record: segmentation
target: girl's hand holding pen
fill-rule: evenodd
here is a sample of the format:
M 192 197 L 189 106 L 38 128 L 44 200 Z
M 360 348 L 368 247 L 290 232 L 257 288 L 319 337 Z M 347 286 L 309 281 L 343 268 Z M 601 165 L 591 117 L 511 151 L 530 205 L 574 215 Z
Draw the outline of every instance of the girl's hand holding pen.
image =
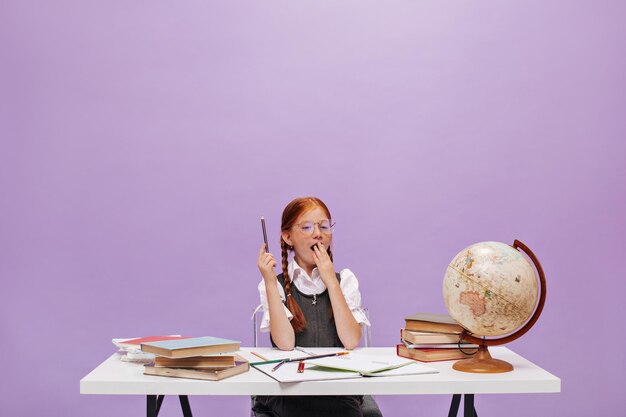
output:
M 276 276 L 274 272 L 274 268 L 278 265 L 272 254 L 266 251 L 266 244 L 264 243 L 261 247 L 258 258 L 258 267 L 261 274 L 266 283 L 269 281 L 272 282 L 276 281 Z

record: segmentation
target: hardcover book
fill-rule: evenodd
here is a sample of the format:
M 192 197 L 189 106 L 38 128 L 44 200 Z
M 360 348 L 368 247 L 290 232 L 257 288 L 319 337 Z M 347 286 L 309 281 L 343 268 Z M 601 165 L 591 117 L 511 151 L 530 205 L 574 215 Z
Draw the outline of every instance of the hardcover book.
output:
M 223 368 L 235 366 L 235 355 L 214 355 L 212 356 L 196 356 L 190 357 L 172 358 L 161 356 L 155 356 L 154 366 L 157 367 L 191 368 Z
M 249 369 L 249 365 L 248 361 L 240 357 L 236 358 L 235 366 L 215 369 L 201 368 L 180 368 L 166 367 L 144 366 L 144 374 L 149 375 L 169 377 L 195 379 L 217 381 L 240 374 L 247 372 Z
M 460 334 L 464 330 L 462 326 L 455 321 L 451 316 L 447 315 L 428 313 L 417 313 L 405 318 L 405 329 L 411 331 Z
M 207 355 L 236 351 L 240 350 L 240 342 L 222 338 L 209 336 L 176 340 L 171 340 L 143 343 L 141 345 L 141 350 L 145 352 L 153 353 L 157 355 L 173 358 Z
M 452 360 L 463 359 L 471 357 L 471 353 L 477 352 L 477 349 L 470 350 L 467 354 L 458 349 L 424 349 L 410 348 L 400 343 L 396 348 L 398 356 L 425 362 Z
M 401 329 L 400 335 L 401 339 L 413 344 L 423 344 L 458 343 L 460 338 L 459 339 L 459 334 L 453 333 L 444 333 L 422 332 L 412 331 L 405 329 Z
M 460 345 L 457 343 L 450 343 L 428 344 L 413 344 L 406 341 L 402 339 L 402 343 L 409 348 L 416 349 L 459 349 L 459 347 L 464 351 L 468 352 L 472 352 L 479 347 L 477 344 L 467 343 L 461 343 Z
M 114 339 L 114 344 L 121 348 L 135 348 L 139 349 L 141 344 L 144 343 L 160 341 L 171 340 L 177 340 L 189 338 L 191 336 L 172 335 L 167 336 L 147 336 L 138 338 L 130 339 Z

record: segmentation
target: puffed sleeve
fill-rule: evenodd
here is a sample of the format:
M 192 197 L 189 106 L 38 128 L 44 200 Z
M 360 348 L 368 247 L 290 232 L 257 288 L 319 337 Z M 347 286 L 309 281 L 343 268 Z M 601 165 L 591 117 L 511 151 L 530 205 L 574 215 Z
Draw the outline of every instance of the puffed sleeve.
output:
M 258 290 L 259 292 L 261 305 L 263 310 L 263 314 L 260 327 L 261 332 L 270 332 L 270 315 L 265 283 L 262 279 L 258 286 Z M 291 320 L 293 317 L 292 313 L 288 310 L 284 303 L 286 298 L 284 291 L 280 283 L 276 282 L 281 300 L 282 300 L 284 310 L 289 320 Z
M 340 273 L 341 280 L 340 287 L 348 305 L 357 323 L 366 325 L 367 326 L 371 326 L 366 314 L 361 305 L 361 297 L 358 280 L 352 271 L 348 269 L 344 269 Z

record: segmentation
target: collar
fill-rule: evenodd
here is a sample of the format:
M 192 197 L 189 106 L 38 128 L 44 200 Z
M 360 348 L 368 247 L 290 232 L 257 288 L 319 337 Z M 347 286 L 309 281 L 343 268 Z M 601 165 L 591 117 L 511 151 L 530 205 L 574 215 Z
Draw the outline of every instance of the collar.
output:
M 293 283 L 299 291 L 307 295 L 319 294 L 325 291 L 326 287 L 320 276 L 317 268 L 313 269 L 311 278 L 309 277 L 305 270 L 298 265 L 294 258 L 292 259 L 288 265 L 288 271 Z

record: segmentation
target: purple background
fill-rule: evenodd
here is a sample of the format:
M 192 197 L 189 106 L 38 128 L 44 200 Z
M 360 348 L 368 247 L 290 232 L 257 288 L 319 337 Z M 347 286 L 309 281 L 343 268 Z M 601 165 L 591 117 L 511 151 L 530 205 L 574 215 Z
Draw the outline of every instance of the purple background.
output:
M 617 1 L 395 2 L 351 1 L 110 2 L 17 0 L 0 2 L 0 247 L 2 370 L 0 393 L 3 415 L 142 415 L 146 411 L 143 397 L 79 396 L 79 380 L 114 351 L 111 338 L 164 333 L 223 336 L 251 344 L 250 310 L 258 303 L 256 258 L 261 242 L 259 215 L 267 216 L 272 248 L 276 253 L 280 213 L 287 202 L 299 195 L 317 195 L 327 202 L 337 222 L 335 248 L 337 268 L 350 267 L 360 279 L 364 302 L 371 310 L 375 346 L 394 346 L 405 315 L 419 311 L 446 312 L 441 295 L 442 276 L 451 257 L 471 243 L 487 240 L 510 242 L 517 238 L 530 246 L 541 260 L 548 279 L 547 305 L 536 327 L 509 347 L 563 379 L 561 394 L 478 396 L 479 415 L 624 415 L 624 293 L 626 79 L 624 1 Z M 444 416 L 450 403 L 448 396 L 397 396 L 377 399 L 385 415 Z M 246 397 L 193 397 L 192 407 L 196 415 L 246 416 L 249 410 Z M 163 416 L 180 416 L 178 401 L 169 397 L 163 405 Z

